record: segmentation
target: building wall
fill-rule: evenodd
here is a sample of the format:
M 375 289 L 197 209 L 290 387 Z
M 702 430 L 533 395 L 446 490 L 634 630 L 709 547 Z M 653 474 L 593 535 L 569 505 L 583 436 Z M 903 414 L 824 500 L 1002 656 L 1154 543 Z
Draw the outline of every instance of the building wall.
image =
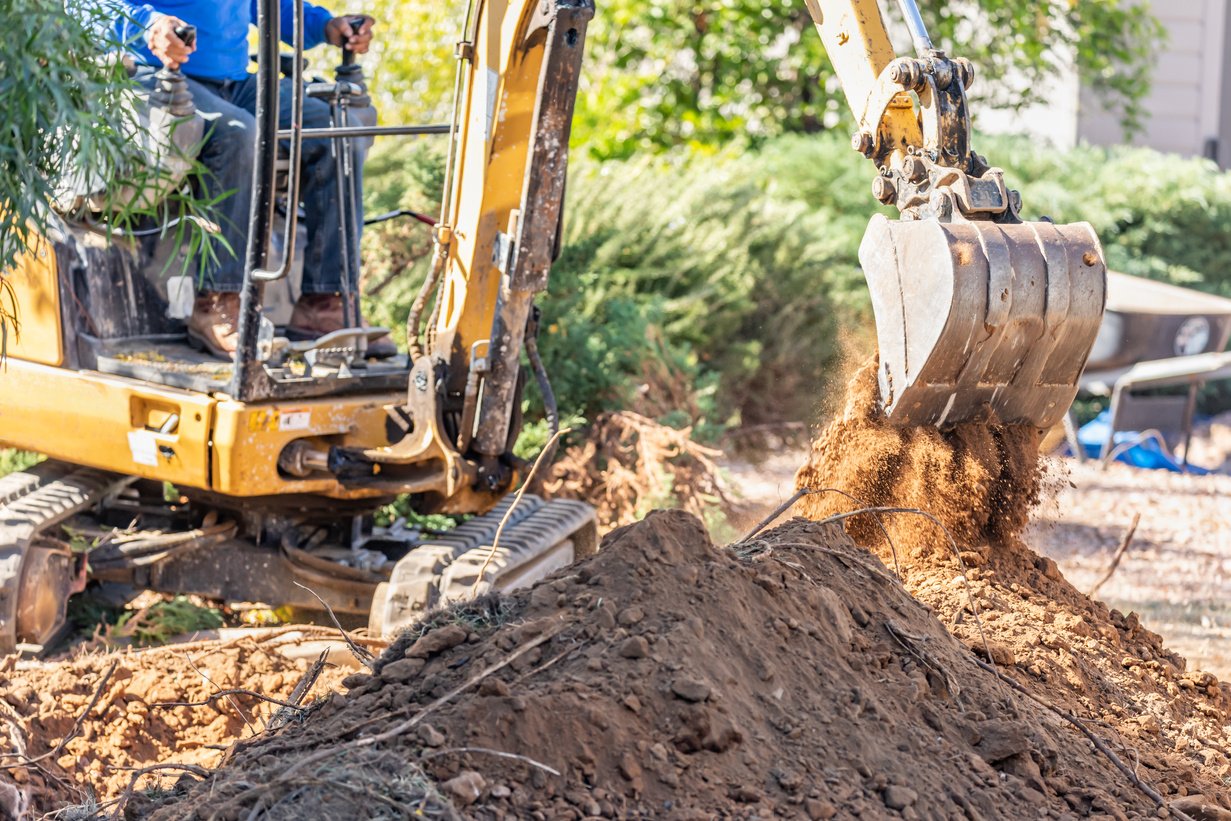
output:
M 1210 156 L 1216 151 L 1225 166 L 1231 158 L 1222 146 L 1229 135 L 1222 133 L 1224 111 L 1231 107 L 1231 83 L 1226 76 L 1227 26 L 1227 0 L 1151 0 L 1152 11 L 1167 28 L 1169 39 L 1157 56 L 1150 93 L 1143 102 L 1146 115 L 1143 131 L 1131 139 L 1132 143 L 1186 155 Z M 1078 138 L 1097 144 L 1113 144 L 1125 141 L 1125 135 L 1115 115 L 1106 111 L 1089 89 L 1082 89 L 1077 127 Z
M 1016 112 L 980 109 L 976 103 L 975 127 L 994 133 L 1028 133 L 1063 147 L 1071 147 L 1081 141 L 1107 146 L 1126 142 L 1190 156 L 1215 156 L 1224 168 L 1231 168 L 1231 14 L 1228 10 L 1229 0 L 1145 0 L 1170 35 L 1156 56 L 1151 89 L 1143 104 L 1145 115 L 1141 132 L 1128 139 L 1115 113 L 1106 110 L 1092 91 L 1082 87 L 1070 62 L 1044 91 L 1048 104 Z

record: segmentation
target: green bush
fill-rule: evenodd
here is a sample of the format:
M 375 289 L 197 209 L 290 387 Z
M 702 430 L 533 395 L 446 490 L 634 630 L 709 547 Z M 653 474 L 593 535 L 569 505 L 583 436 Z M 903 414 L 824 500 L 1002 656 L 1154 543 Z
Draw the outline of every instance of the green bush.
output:
M 675 425 L 696 424 L 700 436 L 730 425 L 816 420 L 840 370 L 841 338 L 852 337 L 854 351 L 871 350 L 871 312 L 856 253 L 867 221 L 878 208 L 869 191 L 873 169 L 836 134 L 772 139 L 756 151 L 676 153 L 624 161 L 574 160 L 569 180 L 564 249 L 540 304 L 544 312 L 541 346 L 564 414 L 592 418 L 605 409 L 634 408 Z M 980 139 L 976 144 L 1023 192 L 1025 217 L 1091 221 L 1101 236 L 1112 268 L 1231 296 L 1231 178 L 1206 161 L 1181 159 L 1145 149 L 1085 147 L 1062 153 L 1018 138 Z M 375 181 L 369 194 L 388 206 L 399 189 L 421 198 L 434 177 L 387 159 L 368 174 Z M 403 318 L 427 262 L 422 260 L 383 294 L 380 310 Z M 402 184 L 387 184 L 389 174 L 401 175 Z

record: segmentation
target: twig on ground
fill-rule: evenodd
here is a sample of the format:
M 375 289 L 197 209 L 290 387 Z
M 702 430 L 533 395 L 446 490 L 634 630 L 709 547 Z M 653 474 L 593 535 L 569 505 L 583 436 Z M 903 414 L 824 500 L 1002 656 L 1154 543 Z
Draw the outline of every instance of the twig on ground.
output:
M 289 707 L 282 707 L 270 719 L 266 724 L 267 730 L 280 728 L 289 722 L 295 715 L 302 713 L 301 705 L 304 699 L 315 684 L 325 666 L 329 651 L 326 648 L 304 674 L 292 692 L 289 698 L 290 703 L 300 709 L 293 709 Z
M 233 696 L 242 695 L 254 698 L 258 700 L 297 710 L 304 709 L 293 702 L 265 695 L 252 690 L 241 688 L 233 689 L 221 690 L 200 701 L 168 702 L 158 702 L 147 704 L 152 708 L 198 707 L 211 705 L 220 699 L 225 698 L 234 705 Z
M 128 784 L 117 800 L 113 818 L 124 818 L 124 810 L 135 791 L 136 785 L 143 776 L 163 770 L 179 770 L 189 772 L 203 779 L 209 777 L 209 772 L 204 768 L 196 765 L 167 762 L 152 765 L 137 769 L 117 766 L 111 769 L 118 770 L 134 770 Z
M 346 749 L 356 749 L 374 745 L 406 733 L 426 717 L 458 696 L 536 647 L 552 639 L 559 633 L 559 629 L 546 632 L 524 644 L 504 659 L 489 666 L 429 704 L 409 718 L 378 734 L 355 739 L 317 752 L 302 758 L 292 764 L 279 778 L 287 778 L 304 767 L 334 755 Z M 393 713 L 374 717 L 343 731 L 340 735 L 345 736 L 373 723 L 383 723 L 398 714 Z
M 1153 801 L 1157 807 L 1165 807 L 1173 816 L 1181 821 L 1195 821 L 1192 817 L 1168 804 L 1159 793 L 1146 783 L 1121 759 L 1111 749 L 1105 741 L 1092 731 L 1076 716 L 1053 705 L 1036 696 L 1015 680 L 1002 673 L 993 666 L 974 656 L 967 656 L 977 665 L 1022 695 L 1055 714 L 1076 728 L 1119 770 L 1125 775 L 1134 786 Z
M 496 532 L 490 549 L 477 575 L 471 591 L 471 596 L 476 597 L 491 562 L 497 554 L 501 537 L 512 514 L 520 503 L 524 495 L 533 482 L 540 467 L 554 451 L 557 443 L 562 436 L 572 432 L 572 428 L 564 428 L 555 433 L 540 452 L 509 507 L 502 518 Z
M 424 754 L 422 758 L 433 758 L 450 754 L 471 754 L 475 753 L 495 756 L 520 761 L 555 776 L 562 776 L 561 772 L 547 765 L 526 756 L 488 748 L 478 747 L 456 747 L 438 750 Z
M 1113 556 L 1110 564 L 1104 575 L 1092 586 L 1087 594 L 1088 598 L 1094 598 L 1103 585 L 1113 576 L 1131 543 L 1140 520 L 1140 513 L 1136 512 L 1118 547 Z
M 907 632 L 892 621 L 886 620 L 883 625 L 894 640 L 926 667 L 932 670 L 943 678 L 946 686 L 955 699 L 960 703 L 961 687 L 948 669 L 922 647 L 929 637 L 916 636 Z
M 240 716 L 253 736 L 257 735 L 259 731 L 255 728 L 247 715 L 236 701 L 228 695 L 227 700 Z M 222 688 L 211 680 L 207 675 L 196 666 L 187 652 L 183 654 L 185 659 L 192 669 L 217 691 L 221 692 Z
M 193 651 L 205 649 L 215 652 L 244 641 L 252 641 L 258 644 L 280 639 L 289 634 L 298 633 L 322 633 L 333 637 L 334 629 L 323 625 L 298 624 L 285 626 L 266 631 L 254 629 L 226 640 L 214 639 L 207 639 L 179 644 L 162 645 L 143 648 L 134 648 L 128 652 L 139 655 L 170 651 Z M 389 644 L 386 638 L 357 636 L 350 638 L 358 644 L 380 646 Z M 296 636 L 284 641 L 289 644 L 315 640 L 309 636 Z
M 295 585 L 311 593 L 321 604 L 326 610 L 338 631 L 346 642 L 351 652 L 360 663 L 370 670 L 374 670 L 375 657 L 371 652 L 355 643 L 341 625 L 329 604 L 318 594 L 314 590 L 296 581 L 292 581 Z
M 53 749 L 33 758 L 27 758 L 22 754 L 23 761 L 12 764 L 0 765 L 0 770 L 4 770 L 18 768 L 50 758 L 58 756 L 69 742 L 73 740 L 80 732 L 85 719 L 90 712 L 94 708 L 119 664 L 120 659 L 116 658 L 112 663 L 101 680 L 87 706 L 77 718 L 69 733 L 62 738 Z M 13 757 L 14 753 L 0 754 L 0 757 Z
M 863 508 L 868 508 L 867 504 L 853 495 L 843 490 L 836 488 L 823 488 L 819 489 L 801 488 L 795 494 L 776 509 L 766 518 L 759 523 L 746 535 L 734 544 L 739 545 L 749 541 L 805 496 L 833 493 L 839 494 Z M 874 515 L 874 520 L 881 531 L 891 551 L 894 560 L 895 572 L 901 579 L 901 570 L 896 547 L 879 515 Z
M 870 507 L 831 516 L 820 522 L 826 523 L 844 520 L 853 516 L 873 512 L 891 514 L 906 514 L 923 516 L 931 521 L 942 530 L 946 538 L 961 571 L 961 576 L 967 599 L 989 662 L 995 667 L 990 647 L 978 608 L 966 574 L 968 569 L 961 555 L 955 539 L 947 527 L 934 515 L 917 508 L 891 507 Z
M 589 642 L 587 641 L 572 645 L 545 662 L 523 673 L 513 680 L 512 684 L 517 684 L 550 667 Z

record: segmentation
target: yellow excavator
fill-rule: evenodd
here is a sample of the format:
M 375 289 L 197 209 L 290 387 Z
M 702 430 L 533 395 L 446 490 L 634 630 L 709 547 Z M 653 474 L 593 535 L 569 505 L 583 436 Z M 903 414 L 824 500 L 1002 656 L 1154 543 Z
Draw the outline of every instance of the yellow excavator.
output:
M 294 59 L 279 59 L 279 2 L 260 0 L 258 16 L 257 162 L 237 353 L 231 362 L 216 361 L 189 347 L 165 271 L 181 250 L 161 229 L 121 233 L 100 218 L 61 217 L 8 277 L 17 291 L 23 320 L 0 377 L 0 439 L 3 445 L 46 453 L 49 461 L 0 480 L 0 653 L 40 650 L 62 632 L 67 599 L 93 578 L 146 589 L 366 615 L 372 631 L 388 633 L 446 601 L 531 583 L 598 546 L 594 513 L 583 503 L 511 497 L 528 466 L 514 455 L 525 384 L 535 378 L 555 423 L 549 379 L 537 354 L 535 296 L 544 290 L 559 244 L 570 126 L 593 0 L 485 0 L 471 3 L 458 49 L 453 120 L 443 126 L 376 126 L 353 115 L 367 103 L 361 72 L 347 59 L 332 82 L 311 85 L 340 115 L 331 128 L 278 130 L 279 72 L 293 77 L 293 111 L 303 110 L 302 3 L 296 4 Z M 913 0 L 900 0 L 917 54 L 897 58 L 876 0 L 806 0 L 858 123 L 853 146 L 877 165 L 873 195 L 901 210 L 901 219 L 873 218 L 860 250 L 877 321 L 883 406 L 895 424 L 945 426 L 991 411 L 1004 421 L 1050 427 L 1067 411 L 1102 316 L 1106 269 L 1091 227 L 1022 221 L 1020 198 L 971 146 L 966 90 L 973 81 L 973 66 L 933 48 Z M 381 361 L 366 356 L 366 341 L 384 330 L 356 327 L 303 343 L 278 334 L 297 275 L 298 158 L 303 140 L 328 139 L 346 164 L 374 137 L 432 133 L 449 140 L 446 183 L 431 269 L 410 313 L 406 354 Z M 447 534 L 373 522 L 373 511 L 404 493 L 415 511 L 475 514 Z M 151 122 L 188 122 L 194 113 L 171 72 L 147 102 Z M 349 247 L 356 248 L 357 226 L 343 219 Z

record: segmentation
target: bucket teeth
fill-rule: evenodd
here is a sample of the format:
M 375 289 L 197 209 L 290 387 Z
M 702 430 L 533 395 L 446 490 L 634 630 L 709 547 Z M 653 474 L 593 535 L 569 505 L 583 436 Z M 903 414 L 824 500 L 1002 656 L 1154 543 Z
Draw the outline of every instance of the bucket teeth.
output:
M 860 247 L 860 260 L 869 286 L 877 328 L 880 359 L 879 378 L 883 407 L 893 424 L 951 426 L 992 410 L 1001 421 L 1047 427 L 1057 424 L 1071 404 L 1100 323 L 1105 303 L 1106 269 L 1098 239 L 1089 223 L 1058 225 L 1046 222 L 1007 224 L 985 222 L 893 221 L 879 214 L 872 219 Z

